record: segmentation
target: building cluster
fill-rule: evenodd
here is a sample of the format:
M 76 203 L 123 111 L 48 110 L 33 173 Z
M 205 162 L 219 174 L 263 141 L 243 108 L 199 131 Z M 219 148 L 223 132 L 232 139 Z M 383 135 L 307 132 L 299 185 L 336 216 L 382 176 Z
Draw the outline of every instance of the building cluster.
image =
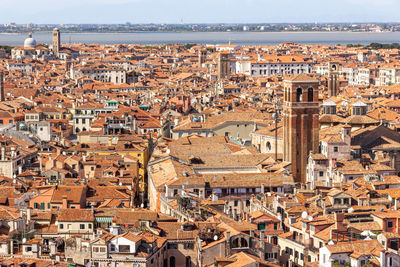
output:
M 94 266 L 98 267 L 253 266 L 323 267 L 328 266 L 400 266 L 400 63 L 400 50 L 367 51 L 363 48 L 285 43 L 276 46 L 200 45 L 187 46 L 179 45 L 148 46 L 132 45 L 60 44 L 60 30 L 54 29 L 52 45 L 38 44 L 31 34 L 22 46 L 13 48 L 10 54 L 0 53 L 0 161 L 0 239 L 0 265 L 5 266 Z

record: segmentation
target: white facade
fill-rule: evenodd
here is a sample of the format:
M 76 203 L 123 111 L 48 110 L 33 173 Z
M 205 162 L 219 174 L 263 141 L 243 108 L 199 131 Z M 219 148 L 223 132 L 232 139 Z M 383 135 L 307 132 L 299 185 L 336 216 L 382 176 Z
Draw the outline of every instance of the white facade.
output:
M 124 69 L 120 69 L 108 67 L 94 68 L 86 67 L 82 67 L 84 68 L 74 68 L 71 72 L 71 77 L 72 79 L 76 79 L 85 76 L 91 79 L 104 82 L 111 82 L 115 84 L 121 84 L 126 83 L 126 72 Z
M 277 62 L 271 63 L 267 61 L 264 62 L 262 61 L 253 62 L 249 61 L 237 61 L 235 68 L 237 74 L 245 74 L 250 75 L 256 77 L 261 77 L 275 75 L 285 75 L 294 74 L 311 73 L 313 69 L 313 63 L 301 62 Z

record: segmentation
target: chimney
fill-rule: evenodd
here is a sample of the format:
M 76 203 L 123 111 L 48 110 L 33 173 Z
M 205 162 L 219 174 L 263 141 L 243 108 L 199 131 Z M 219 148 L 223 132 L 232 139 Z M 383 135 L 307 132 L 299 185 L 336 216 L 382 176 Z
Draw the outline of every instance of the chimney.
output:
M 83 249 L 82 248 L 82 237 L 79 235 L 75 237 L 77 248 L 79 250 Z
M 15 146 L 11 146 L 11 155 L 12 159 L 14 159 L 16 155 L 15 150 L 16 150 Z
M 346 125 L 342 127 L 342 141 L 348 145 L 350 146 L 351 142 L 351 127 L 347 125 Z
M 27 219 L 28 224 L 31 220 L 31 208 L 29 207 L 27 207 L 26 213 Z
M 67 197 L 68 196 L 64 195 L 62 197 L 62 207 L 63 209 L 67 209 L 68 207 L 68 202 Z
M 4 75 L 2 71 L 0 71 L 0 101 L 5 101 L 4 85 Z
M 342 213 L 334 213 L 334 217 L 336 222 L 340 223 L 343 222 L 344 216 L 344 214 Z
M 42 163 L 42 157 L 43 156 L 39 155 L 39 166 L 40 174 L 41 174 L 43 170 Z
M 226 231 L 225 233 L 226 243 L 226 255 L 230 255 L 231 244 L 230 241 L 230 231 Z
M 261 184 L 261 193 L 265 193 L 265 185 L 263 184 Z
M 260 258 L 264 260 L 265 258 L 265 235 L 264 231 L 260 231 L 260 247 L 259 254 Z
M 1 160 L 4 161 L 5 159 L 6 150 L 4 146 L 2 146 L 1 149 Z

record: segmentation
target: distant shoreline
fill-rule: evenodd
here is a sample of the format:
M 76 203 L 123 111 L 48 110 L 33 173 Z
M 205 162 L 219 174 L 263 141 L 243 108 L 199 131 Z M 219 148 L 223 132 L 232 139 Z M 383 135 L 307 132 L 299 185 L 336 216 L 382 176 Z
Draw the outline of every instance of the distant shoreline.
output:
M 150 32 L 68 32 L 61 31 L 61 40 L 63 43 L 98 44 L 134 44 L 149 45 L 180 44 L 188 44 L 190 43 L 207 45 L 224 44 L 228 43 L 245 46 L 276 45 L 276 44 L 292 42 L 302 44 L 340 45 L 354 44 L 369 45 L 372 43 L 378 43 L 391 44 L 400 42 L 400 31 L 374 32 L 325 31 L 323 32 L 312 31 L 284 32 L 253 32 L 249 31 L 243 32 L 190 32 L 184 31 L 179 32 L 175 31 Z M 0 33 L 0 45 L 18 46 L 23 45 L 24 41 L 27 37 L 28 33 Z M 39 43 L 51 44 L 52 40 L 52 32 L 33 32 L 33 38 Z
M 381 34 L 394 32 L 393 33 L 400 31 L 383 31 L 379 32 L 373 31 L 66 31 L 61 29 L 60 31 L 63 33 L 72 34 L 103 34 L 101 33 L 107 34 L 118 33 L 122 34 L 133 33 L 211 33 L 209 34 L 216 33 L 239 33 L 243 34 L 247 33 L 258 34 L 271 34 L 275 33 L 277 34 L 281 33 L 296 34 L 303 34 L 301 33 L 307 34 L 334 33 L 365 34 Z M 0 31 L 0 34 L 8 35 L 14 35 L 27 34 L 31 32 L 31 31 L 10 32 L 6 31 Z M 33 31 L 33 34 L 47 34 L 52 33 L 52 31 Z

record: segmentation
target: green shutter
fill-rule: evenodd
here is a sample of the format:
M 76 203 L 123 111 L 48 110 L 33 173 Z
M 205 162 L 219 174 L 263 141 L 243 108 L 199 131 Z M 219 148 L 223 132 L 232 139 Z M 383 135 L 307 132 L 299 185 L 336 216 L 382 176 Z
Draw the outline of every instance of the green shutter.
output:
M 38 207 L 38 203 L 35 202 L 34 205 L 34 209 L 37 209 Z
M 40 209 L 43 210 L 45 210 L 45 204 L 43 201 L 40 205 Z

